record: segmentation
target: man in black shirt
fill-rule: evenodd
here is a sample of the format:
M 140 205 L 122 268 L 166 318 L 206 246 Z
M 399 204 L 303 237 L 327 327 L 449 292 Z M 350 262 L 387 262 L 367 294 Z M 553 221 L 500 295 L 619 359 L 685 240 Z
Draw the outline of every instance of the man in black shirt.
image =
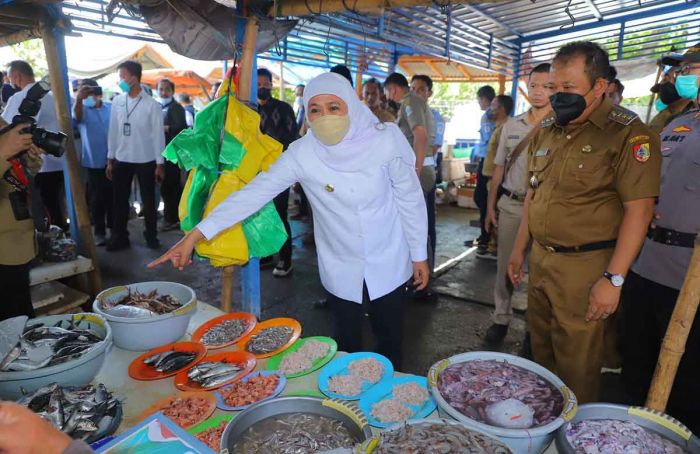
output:
M 180 170 L 177 164 L 167 161 L 165 163 L 165 178 L 161 185 L 161 194 L 164 204 L 164 220 L 160 231 L 166 231 L 175 230 L 179 228 L 178 206 L 182 192 L 182 188 Z M 158 91 L 162 109 L 164 127 L 165 141 L 166 145 L 183 130 L 187 128 L 185 110 L 179 103 L 174 100 L 175 85 L 170 79 L 161 79 L 158 84 Z
M 272 73 L 263 67 L 257 70 L 259 111 L 261 118 L 260 128 L 263 133 L 272 137 L 283 145 L 283 150 L 287 149 L 290 144 L 299 138 L 295 114 L 291 106 L 285 102 L 272 98 L 271 94 L 272 84 Z M 291 231 L 288 219 L 288 206 L 290 192 L 289 188 L 274 198 L 275 206 L 288 234 L 288 239 L 280 250 L 279 260 L 273 272 L 274 277 L 286 277 L 292 272 L 292 254 Z

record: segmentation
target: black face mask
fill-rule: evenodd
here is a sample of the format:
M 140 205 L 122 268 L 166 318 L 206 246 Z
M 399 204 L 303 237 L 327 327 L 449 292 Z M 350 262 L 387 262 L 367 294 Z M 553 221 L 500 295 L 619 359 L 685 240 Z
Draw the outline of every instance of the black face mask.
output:
M 556 124 L 560 126 L 566 126 L 573 120 L 579 117 L 585 111 L 587 104 L 584 96 L 574 93 L 558 92 L 551 96 L 550 97 L 550 102 L 556 118 Z
M 271 89 L 267 88 L 259 88 L 258 91 L 258 99 L 262 101 L 267 101 L 272 98 L 271 97 Z
M 663 83 L 655 85 L 652 90 L 658 93 L 659 98 L 664 104 L 669 105 L 681 99 L 681 96 L 679 95 L 674 83 L 668 82 Z
M 391 100 L 388 100 L 387 105 L 390 109 L 397 110 L 401 109 L 400 108 L 400 105 L 395 101 Z

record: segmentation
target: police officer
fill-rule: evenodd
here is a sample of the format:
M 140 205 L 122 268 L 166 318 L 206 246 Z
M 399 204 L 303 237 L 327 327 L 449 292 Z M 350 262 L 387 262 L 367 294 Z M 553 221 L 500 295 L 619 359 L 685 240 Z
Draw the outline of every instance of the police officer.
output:
M 527 140 L 532 137 L 533 128 L 537 128 L 545 116 L 550 113 L 549 97 L 551 93 L 549 85 L 549 63 L 543 63 L 534 68 L 528 77 L 528 94 L 532 108 L 526 112 L 507 121 L 503 127 L 494 162 L 495 166 L 488 198 L 487 222 L 487 230 L 497 229 L 498 245 L 497 274 L 494 289 L 494 299 L 495 309 L 492 317 L 493 323 L 486 333 L 486 341 L 490 343 L 500 343 L 505 337 L 513 314 L 511 301 L 513 288 L 509 284 L 506 274 L 508 262 L 522 217 L 525 195 L 528 189 L 527 160 Z M 497 191 L 499 186 L 503 186 L 501 192 Z
M 656 110 L 659 112 L 649 123 L 650 128 L 658 134 L 676 117 L 685 113 L 691 110 L 697 106 L 696 100 L 692 95 L 692 91 L 685 96 L 681 96 L 676 86 L 677 76 L 684 58 L 687 58 L 690 64 L 691 60 L 700 61 L 700 44 L 687 50 L 685 55 L 673 54 L 668 55 L 662 58 L 660 63 L 665 66 L 665 71 L 662 80 L 651 89 L 652 93 L 657 93 Z M 700 74 L 700 68 L 696 65 L 685 66 L 689 74 Z
M 654 223 L 649 231 L 640 255 L 628 276 L 621 295 L 620 343 L 623 364 L 622 377 L 630 404 L 643 405 L 655 368 L 661 345 L 690 262 L 696 235 L 700 229 L 700 150 L 697 145 L 700 140 L 700 111 L 696 109 L 677 117 L 666 126 L 661 135 L 661 153 L 664 158 L 660 192 Z M 700 311 L 695 318 L 675 380 L 667 409 L 668 413 L 682 421 L 695 433 L 700 433 Z M 684 63 L 681 73 L 690 73 L 692 62 Z
M 559 49 L 552 63 L 550 78 L 553 94 L 549 100 L 555 115 L 545 119 L 529 146 L 531 178 L 522 221 L 508 267 L 509 276 L 516 286 L 521 282 L 524 253 L 530 237 L 534 240 L 530 257 L 530 273 L 528 293 L 528 318 L 534 359 L 560 376 L 582 403 L 594 401 L 598 398 L 600 374 L 604 356 L 606 330 L 612 329 L 610 317 L 616 311 L 625 277 L 641 246 L 653 213 L 654 199 L 659 192 L 660 157 L 658 140 L 633 112 L 612 104 L 605 96 L 607 86 L 608 54 L 593 42 L 573 42 Z

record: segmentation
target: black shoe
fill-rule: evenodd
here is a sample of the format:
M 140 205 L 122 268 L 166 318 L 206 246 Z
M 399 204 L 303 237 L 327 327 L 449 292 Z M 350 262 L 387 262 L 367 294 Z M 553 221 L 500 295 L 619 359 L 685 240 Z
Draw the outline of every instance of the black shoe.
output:
M 275 265 L 272 256 L 267 256 L 269 257 L 264 257 L 259 260 L 260 269 L 267 269 L 271 268 Z
M 290 261 L 288 264 L 281 260 L 280 260 L 273 271 L 273 276 L 280 278 L 289 276 L 293 270 L 293 267 Z
M 526 334 L 519 352 L 519 356 L 520 356 L 527 359 L 532 360 L 532 355 L 531 342 L 530 333 L 526 331 Z
M 118 239 L 112 238 L 107 242 L 106 249 L 107 251 L 112 252 L 127 249 L 130 247 L 130 241 L 127 239 Z
M 313 302 L 312 304 L 315 309 L 324 309 L 328 307 L 328 299 L 321 299 L 323 300 L 318 300 Z
M 95 234 L 94 237 L 95 241 L 95 245 L 99 247 L 104 246 L 107 244 L 107 240 L 105 234 Z
M 157 238 L 149 238 L 151 239 L 146 239 L 146 244 L 149 249 L 151 249 L 156 250 L 161 248 L 161 244 Z
M 503 325 L 493 323 L 488 329 L 486 333 L 485 340 L 486 342 L 494 344 L 499 343 L 503 341 L 507 334 L 508 329 L 508 325 Z

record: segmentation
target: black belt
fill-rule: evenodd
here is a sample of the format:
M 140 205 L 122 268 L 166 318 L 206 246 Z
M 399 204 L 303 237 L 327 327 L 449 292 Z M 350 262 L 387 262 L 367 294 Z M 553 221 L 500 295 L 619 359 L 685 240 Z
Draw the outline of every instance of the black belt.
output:
M 647 237 L 653 241 L 664 244 L 674 246 L 693 248 L 697 235 L 698 234 L 693 233 L 679 232 L 674 230 L 656 226 L 655 228 L 651 228 L 648 230 Z
M 616 240 L 609 240 L 605 241 L 590 243 L 578 246 L 564 246 L 552 245 L 548 246 L 540 245 L 549 252 L 558 253 L 566 253 L 587 252 L 605 249 L 613 248 L 616 244 Z
M 520 202 L 524 202 L 525 198 L 525 195 L 519 195 L 516 193 L 509 190 L 504 187 L 501 187 L 501 194 L 509 198 Z

